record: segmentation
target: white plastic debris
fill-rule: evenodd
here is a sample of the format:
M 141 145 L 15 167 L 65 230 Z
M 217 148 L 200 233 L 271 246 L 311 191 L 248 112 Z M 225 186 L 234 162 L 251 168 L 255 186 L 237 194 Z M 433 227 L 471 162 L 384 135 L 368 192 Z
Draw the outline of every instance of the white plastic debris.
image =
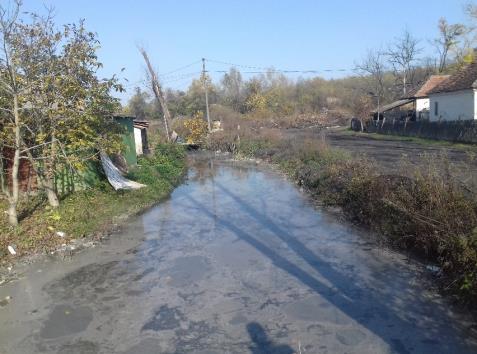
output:
M 16 253 L 15 249 L 11 246 L 9 245 L 7 248 L 11 255 L 16 255 Z
M 123 189 L 128 190 L 133 190 L 142 188 L 146 186 L 137 182 L 126 179 L 121 173 L 121 172 L 114 164 L 108 156 L 103 152 L 101 152 L 100 155 L 103 168 L 108 180 L 115 190 Z
M 55 233 L 57 234 L 56 235 L 63 238 L 64 236 L 65 238 L 65 232 L 59 231 Z

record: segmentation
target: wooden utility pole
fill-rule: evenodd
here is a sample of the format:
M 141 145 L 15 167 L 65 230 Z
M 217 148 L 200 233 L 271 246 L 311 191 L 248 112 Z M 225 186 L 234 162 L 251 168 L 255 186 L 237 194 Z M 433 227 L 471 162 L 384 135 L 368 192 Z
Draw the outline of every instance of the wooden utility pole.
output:
M 210 132 L 212 129 L 211 125 L 209 107 L 208 98 L 208 94 L 207 81 L 205 63 L 205 58 L 202 58 L 202 69 L 203 67 L 202 74 L 202 78 L 205 94 L 206 111 L 206 115 L 208 126 L 208 131 Z
M 166 132 L 167 140 L 170 143 L 171 139 L 169 128 L 170 123 L 171 119 L 170 115 L 165 98 L 158 79 L 156 74 L 149 60 L 147 53 L 143 47 L 139 49 L 143 56 L 147 66 L 151 77 L 151 82 L 152 88 L 156 98 L 159 102 L 163 111 L 164 117 L 164 123 Z

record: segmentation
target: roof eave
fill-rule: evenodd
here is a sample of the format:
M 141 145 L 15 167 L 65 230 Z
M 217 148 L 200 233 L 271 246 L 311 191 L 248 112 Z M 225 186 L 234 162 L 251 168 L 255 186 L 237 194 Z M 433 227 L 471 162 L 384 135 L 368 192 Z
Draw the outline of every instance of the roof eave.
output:
M 472 87 L 464 88 L 453 90 L 441 90 L 428 93 L 430 94 L 428 95 L 437 94 L 451 93 L 464 91 L 473 90 L 477 89 L 477 85 L 476 87 Z

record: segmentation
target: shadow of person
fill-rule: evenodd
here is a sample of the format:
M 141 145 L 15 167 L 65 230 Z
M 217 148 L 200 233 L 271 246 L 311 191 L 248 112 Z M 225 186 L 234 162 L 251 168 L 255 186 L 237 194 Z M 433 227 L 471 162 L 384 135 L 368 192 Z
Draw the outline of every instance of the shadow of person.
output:
M 253 344 L 249 348 L 252 354 L 294 354 L 295 352 L 290 346 L 286 345 L 275 345 L 268 337 L 264 329 L 260 324 L 255 322 L 247 323 L 247 330 Z

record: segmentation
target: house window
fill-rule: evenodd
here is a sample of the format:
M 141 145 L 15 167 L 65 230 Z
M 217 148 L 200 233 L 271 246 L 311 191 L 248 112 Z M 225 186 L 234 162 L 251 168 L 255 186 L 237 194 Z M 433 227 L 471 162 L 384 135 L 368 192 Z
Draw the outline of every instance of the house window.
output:
M 439 111 L 439 107 L 438 102 L 435 102 L 434 107 L 434 112 L 435 116 L 438 116 L 439 112 L 437 111 Z

